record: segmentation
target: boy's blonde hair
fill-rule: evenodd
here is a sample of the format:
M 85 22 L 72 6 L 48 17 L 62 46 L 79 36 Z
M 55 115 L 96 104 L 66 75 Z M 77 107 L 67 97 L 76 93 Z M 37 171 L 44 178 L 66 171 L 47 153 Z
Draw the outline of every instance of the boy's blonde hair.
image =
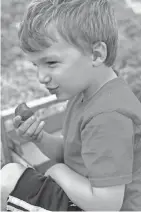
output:
M 20 44 L 22 49 L 27 52 L 33 52 L 42 50 L 50 46 L 53 41 L 57 42 L 56 36 L 49 31 L 49 26 L 52 24 L 63 39 L 79 48 L 84 54 L 88 52 L 92 53 L 93 45 L 97 42 L 104 42 L 107 46 L 107 50 L 108 54 L 104 64 L 110 67 L 114 64 L 116 58 L 118 41 L 118 36 L 117 23 L 115 18 L 113 9 L 107 0 L 33 0 L 30 4 L 25 15 L 24 20 L 21 24 L 19 32 Z

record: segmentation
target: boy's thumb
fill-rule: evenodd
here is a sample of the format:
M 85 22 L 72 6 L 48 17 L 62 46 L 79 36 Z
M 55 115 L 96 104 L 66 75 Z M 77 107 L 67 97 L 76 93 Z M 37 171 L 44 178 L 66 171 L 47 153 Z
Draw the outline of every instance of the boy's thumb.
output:
M 13 124 L 15 128 L 17 128 L 21 125 L 22 121 L 22 117 L 20 116 L 16 116 L 13 120 Z

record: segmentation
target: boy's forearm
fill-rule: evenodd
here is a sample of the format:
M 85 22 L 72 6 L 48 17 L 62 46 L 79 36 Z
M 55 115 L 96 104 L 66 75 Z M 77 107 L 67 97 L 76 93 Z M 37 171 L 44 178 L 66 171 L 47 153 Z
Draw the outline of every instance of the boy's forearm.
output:
M 48 176 L 49 174 L 64 191 L 72 202 L 82 209 L 85 210 L 86 210 L 86 199 L 89 198 L 90 195 L 92 195 L 92 192 L 90 184 L 87 179 L 78 174 L 72 170 L 64 164 L 57 164 L 49 169 L 46 173 L 45 175 Z M 65 165 L 65 167 L 61 166 L 64 165 Z
M 57 164 L 49 170 L 47 172 L 45 175 L 50 175 L 56 182 L 64 191 L 72 202 L 82 209 L 86 211 L 89 210 L 90 212 L 90 206 L 92 210 L 92 189 L 90 184 L 88 180 L 84 177 L 75 172 L 68 167 L 66 165 L 65 169 L 62 165 L 63 164 Z M 91 200 L 88 204 L 88 202 L 91 198 Z M 89 204 L 89 209 L 88 207 Z M 65 165 L 64 163 L 63 165 Z
M 43 134 L 42 138 L 40 142 L 37 142 L 35 143 L 40 150 L 49 158 L 55 160 L 60 163 L 63 163 L 64 161 L 64 150 L 63 146 L 64 142 L 63 136 L 59 135 L 61 136 L 52 135 L 44 131 Z
M 94 188 L 92 188 L 90 183 L 88 179 L 83 176 L 80 175 L 74 171 L 64 164 L 56 164 L 47 171 L 46 175 L 50 175 L 56 182 L 65 192 L 72 202 L 85 211 L 96 211 L 112 210 L 119 211 L 120 207 L 119 201 L 118 200 L 118 196 L 109 194 L 108 194 L 107 190 L 102 190 L 100 195 L 99 189 L 97 193 Z M 116 198 L 117 196 L 117 200 L 116 202 Z

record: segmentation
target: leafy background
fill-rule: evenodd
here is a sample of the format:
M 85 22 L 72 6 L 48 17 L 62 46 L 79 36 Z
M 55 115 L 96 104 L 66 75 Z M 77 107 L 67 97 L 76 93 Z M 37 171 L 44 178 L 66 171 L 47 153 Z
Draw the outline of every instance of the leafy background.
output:
M 2 109 L 7 109 L 15 106 L 23 101 L 29 101 L 41 97 L 48 96 L 49 94 L 42 85 L 39 84 L 36 77 L 36 70 L 34 66 L 29 62 L 27 60 L 24 54 L 19 47 L 19 43 L 17 33 L 17 27 L 19 22 L 21 21 L 26 7 L 31 0 L 2 0 L 2 9 L 1 26 L 2 30 L 1 47 L 1 83 L 2 93 L 1 97 Z M 118 71 L 123 78 L 128 82 L 131 88 L 139 100 L 141 101 L 141 42 L 140 38 L 141 34 L 141 14 L 135 14 L 132 9 L 128 7 L 124 0 L 111 0 L 115 8 L 116 14 L 118 20 L 119 28 L 119 37 L 120 39 L 117 60 L 115 66 Z

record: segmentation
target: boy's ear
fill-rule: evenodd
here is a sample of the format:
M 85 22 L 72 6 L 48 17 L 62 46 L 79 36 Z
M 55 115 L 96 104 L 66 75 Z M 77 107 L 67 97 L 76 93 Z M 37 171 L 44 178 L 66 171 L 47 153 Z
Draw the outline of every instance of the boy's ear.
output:
M 103 42 L 98 42 L 94 44 L 93 45 L 92 61 L 92 65 L 95 67 L 101 65 L 106 60 L 107 56 L 107 45 Z

